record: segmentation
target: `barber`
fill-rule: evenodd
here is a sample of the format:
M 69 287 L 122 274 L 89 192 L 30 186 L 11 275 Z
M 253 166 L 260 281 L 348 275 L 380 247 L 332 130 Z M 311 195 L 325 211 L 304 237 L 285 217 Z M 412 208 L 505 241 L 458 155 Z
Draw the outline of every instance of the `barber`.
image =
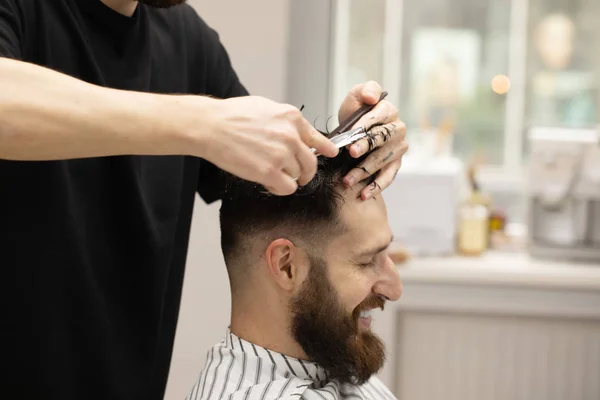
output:
M 250 95 L 241 84 L 218 37 L 183 0 L 0 0 L 0 257 L 2 312 L 0 399 L 161 399 L 165 390 L 178 315 L 195 192 L 208 203 L 219 199 L 219 168 L 264 186 L 277 195 L 288 195 L 313 178 L 317 161 L 310 147 L 331 158 L 338 151 L 304 119 L 297 108 Z M 375 140 L 378 149 L 344 179 L 350 185 L 380 170 L 376 184 L 362 192 L 365 200 L 391 184 L 405 151 L 404 128 L 393 105 L 383 100 L 359 124 L 394 123 L 395 131 L 383 140 Z M 343 101 L 338 117 L 344 118 L 364 104 L 376 104 L 382 90 L 375 82 L 356 86 Z M 353 144 L 351 155 L 358 157 L 369 149 L 368 141 Z M 197 307 L 210 307 L 210 299 Z

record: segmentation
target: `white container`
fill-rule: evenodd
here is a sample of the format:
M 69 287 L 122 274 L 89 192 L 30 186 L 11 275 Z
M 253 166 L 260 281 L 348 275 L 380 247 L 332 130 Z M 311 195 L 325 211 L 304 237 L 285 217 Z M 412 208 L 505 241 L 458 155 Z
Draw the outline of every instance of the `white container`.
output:
M 402 244 L 413 255 L 448 255 L 454 253 L 456 247 L 457 213 L 461 190 L 465 183 L 462 165 L 458 160 L 448 158 L 425 165 L 413 163 L 406 159 L 395 180 L 390 187 L 383 192 L 387 205 L 389 222 L 396 241 Z

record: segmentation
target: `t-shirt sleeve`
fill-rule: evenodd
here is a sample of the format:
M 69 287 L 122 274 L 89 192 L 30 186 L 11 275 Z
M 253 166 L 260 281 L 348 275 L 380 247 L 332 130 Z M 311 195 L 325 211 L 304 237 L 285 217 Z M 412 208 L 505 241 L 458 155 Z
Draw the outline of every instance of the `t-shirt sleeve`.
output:
M 230 58 L 225 48 L 221 42 L 218 33 L 210 28 L 207 28 L 207 33 L 209 40 L 206 42 L 210 48 L 209 52 L 212 56 L 207 61 L 207 69 L 208 83 L 207 90 L 208 94 L 212 95 L 219 98 L 227 98 L 245 96 L 249 94 L 245 87 L 241 83 L 231 63 Z
M 229 54 L 220 40 L 219 34 L 206 23 L 195 11 L 191 6 L 187 5 L 184 8 L 187 29 L 185 33 L 188 42 L 190 54 L 193 60 L 192 70 L 195 76 L 201 76 L 203 81 L 199 83 L 204 94 L 219 98 L 227 98 L 243 96 L 250 94 L 240 81 L 236 72 L 232 66 Z
M 197 192 L 206 204 L 210 204 L 218 200 L 222 199 L 223 193 L 225 188 L 224 183 L 224 178 L 225 172 L 208 161 L 201 159 L 197 185 Z
M 21 15 L 16 0 L 0 0 L 0 57 L 3 57 L 17 59 L 21 59 L 21 39 L 22 35 L 21 30 Z
M 197 47 L 202 53 L 202 68 L 205 72 L 206 94 L 219 98 L 228 98 L 244 96 L 249 94 L 245 87 L 240 81 L 233 67 L 229 56 L 216 31 L 210 28 L 196 13 L 198 33 L 201 44 Z M 224 172 L 211 163 L 201 159 L 197 190 L 202 199 L 209 204 L 217 200 L 221 199 L 224 187 Z

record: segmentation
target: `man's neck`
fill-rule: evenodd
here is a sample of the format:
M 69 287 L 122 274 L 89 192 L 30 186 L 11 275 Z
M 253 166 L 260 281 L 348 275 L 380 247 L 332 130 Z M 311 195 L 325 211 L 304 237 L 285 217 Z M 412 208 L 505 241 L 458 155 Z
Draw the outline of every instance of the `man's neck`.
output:
M 137 0 L 101 0 L 103 3 L 115 11 L 127 17 L 131 17 L 135 11 L 138 4 Z M 84 1 L 90 1 L 86 0 Z
M 250 300 L 241 296 L 232 296 L 232 301 L 231 332 L 242 339 L 259 346 L 297 359 L 307 360 L 308 358 L 302 348 L 294 339 L 290 333 L 289 319 L 286 311 L 277 310 L 282 305 L 277 302 L 272 302 L 267 300 L 268 296 L 252 296 Z

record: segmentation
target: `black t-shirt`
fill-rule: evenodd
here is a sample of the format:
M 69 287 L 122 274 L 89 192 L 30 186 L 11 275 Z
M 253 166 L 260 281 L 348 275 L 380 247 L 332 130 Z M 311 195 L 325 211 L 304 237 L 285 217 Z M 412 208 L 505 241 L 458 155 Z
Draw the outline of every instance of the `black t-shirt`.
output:
M 219 199 L 217 168 L 201 159 L 181 156 L 118 156 L 43 162 L 0 161 L 0 290 L 2 298 L 0 361 L 0 399 L 162 399 L 169 368 L 179 308 L 193 204 L 197 191 L 207 203 Z M 183 5 L 164 10 L 139 5 L 131 18 L 118 14 L 98 0 L 0 0 L 0 55 L 42 65 L 94 84 L 121 89 L 162 93 L 198 93 L 223 98 L 246 95 L 215 32 L 208 27 L 189 6 Z

